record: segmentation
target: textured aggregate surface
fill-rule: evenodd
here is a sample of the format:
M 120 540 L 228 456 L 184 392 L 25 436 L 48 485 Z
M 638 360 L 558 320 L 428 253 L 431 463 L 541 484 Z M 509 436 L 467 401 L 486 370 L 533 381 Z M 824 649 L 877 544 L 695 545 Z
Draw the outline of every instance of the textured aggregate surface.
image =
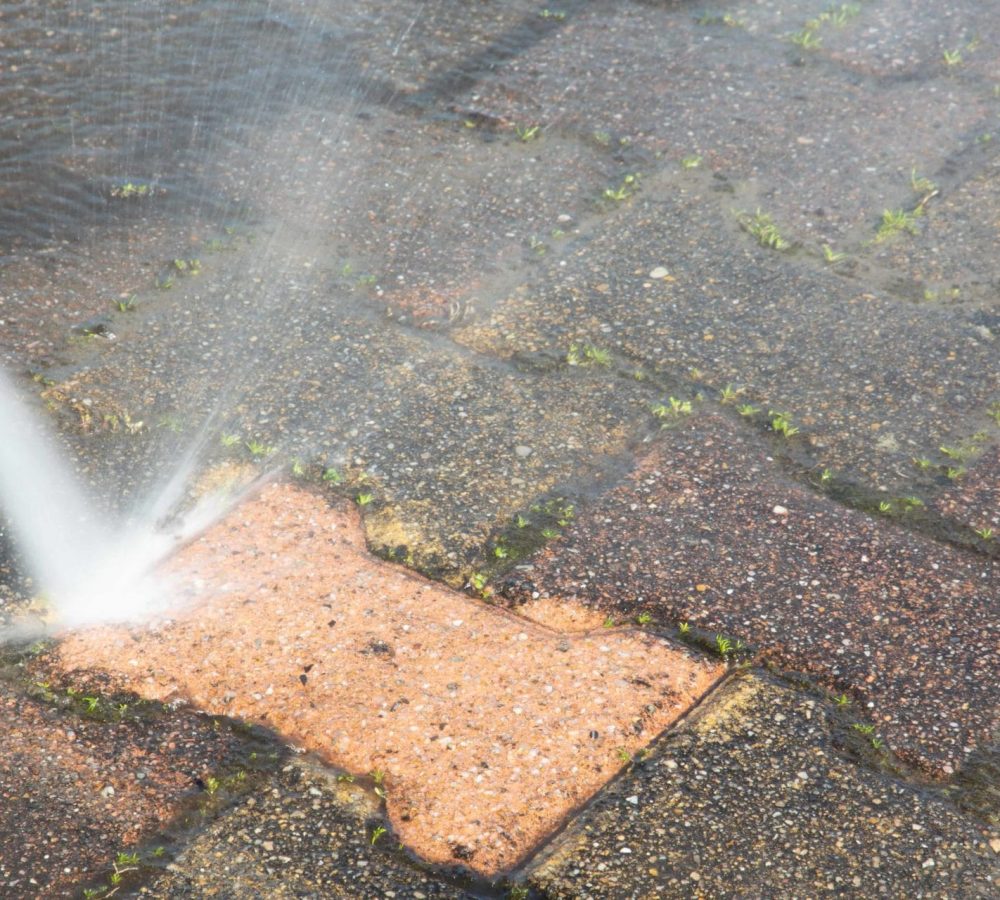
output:
M 994 647 L 999 637 L 997 562 L 914 535 L 905 528 L 906 512 L 897 512 L 899 523 L 842 507 L 777 474 L 765 453 L 758 451 L 744 429 L 707 415 L 669 429 L 631 475 L 589 508 L 557 543 L 546 549 L 522 580 L 512 576 L 507 593 L 530 604 L 535 593 L 592 606 L 620 617 L 646 611 L 666 626 L 681 623 L 740 639 L 783 668 L 814 673 L 833 691 L 847 691 L 868 709 L 893 746 L 912 761 L 938 773 L 954 773 L 971 750 L 990 741 L 998 725 L 996 686 L 1000 674 Z
M 720 711 L 662 735 L 669 757 L 625 764 L 673 715 L 667 704 L 626 741 L 602 740 L 587 790 L 562 797 L 564 813 L 629 764 L 530 879 L 541 897 L 774 895 L 987 896 L 1000 845 L 997 636 L 999 345 L 1000 8 L 994 0 L 652 2 L 488 0 L 190 0 L 184 4 L 0 0 L 0 361 L 56 435 L 96 504 L 129 514 L 195 448 L 194 483 L 279 470 L 352 500 L 364 492 L 363 532 L 344 549 L 356 583 L 410 585 L 414 607 L 459 603 L 529 639 L 546 663 L 572 655 L 585 674 L 559 701 L 584 708 L 606 646 L 653 646 L 676 657 L 679 622 L 689 623 L 687 659 L 704 673 L 718 669 L 716 634 L 750 645 L 729 659 L 756 672 L 706 702 Z M 522 813 L 523 849 L 467 852 L 443 827 L 422 864 L 394 848 L 404 836 L 401 783 L 380 743 L 286 767 L 304 732 L 324 751 L 323 715 L 352 704 L 381 725 L 415 711 L 383 690 L 385 672 L 402 662 L 391 614 L 371 626 L 372 653 L 344 652 L 367 682 L 343 689 L 299 665 L 268 695 L 271 659 L 297 658 L 309 606 L 310 536 L 282 537 L 260 522 L 217 539 L 218 555 L 272 541 L 253 561 L 296 589 L 282 605 L 284 645 L 246 639 L 238 660 L 188 613 L 177 617 L 149 692 L 161 697 L 197 659 L 198 711 L 165 711 L 119 694 L 96 662 L 137 658 L 99 647 L 67 681 L 51 646 L 6 654 L 0 718 L 0 893 L 13 898 L 110 892 L 117 853 L 140 855 L 115 896 L 508 896 L 507 884 L 456 880 L 428 860 L 487 870 L 512 864 L 563 820 Z M 0 514 L 0 627 L 46 605 Z M 455 653 L 519 683 L 545 670 L 466 643 Z M 446 752 L 426 753 L 438 796 L 483 774 L 448 769 Z M 273 596 L 252 598 L 275 615 L 227 622 L 281 630 Z M 377 764 L 389 772 L 386 808 L 366 773 Z M 459 703 L 465 685 L 445 679 L 441 703 Z M 273 734 L 245 729 L 269 704 Z M 356 783 L 337 782 L 331 758 L 348 762 Z M 316 518 L 343 515 L 310 493 Z M 469 720 L 488 719 L 492 695 Z M 795 435 L 775 431 L 779 412 Z
M 1000 869 L 982 834 L 946 804 L 909 786 L 858 769 L 835 751 L 828 705 L 755 676 L 732 680 L 683 726 L 658 744 L 654 756 L 619 782 L 577 820 L 533 868 L 528 880 L 550 898 L 689 896 L 924 896 L 995 897 Z
M 183 698 L 202 708 L 262 724 L 357 775 L 378 772 L 386 787 L 388 815 L 400 839 L 420 856 L 435 863 L 460 864 L 488 876 L 510 869 L 617 772 L 623 762 L 696 702 L 723 670 L 719 665 L 698 659 L 685 648 L 633 629 L 562 635 L 416 577 L 367 555 L 354 513 L 331 510 L 323 499 L 290 486 L 272 486 L 237 509 L 170 562 L 189 596 L 190 610 L 136 629 L 98 629 L 67 636 L 59 650 L 64 670 L 107 670 L 122 687 L 161 701 Z

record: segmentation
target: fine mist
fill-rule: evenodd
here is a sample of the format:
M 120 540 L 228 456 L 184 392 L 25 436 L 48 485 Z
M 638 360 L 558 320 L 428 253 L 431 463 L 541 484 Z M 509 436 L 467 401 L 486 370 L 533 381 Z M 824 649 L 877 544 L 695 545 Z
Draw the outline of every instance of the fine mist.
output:
M 143 503 L 133 518 L 123 523 L 111 522 L 78 482 L 66 460 L 56 451 L 54 438 L 20 398 L 10 380 L 0 370 L 0 417 L 6 434 L 0 444 L 0 507 L 39 594 L 54 615 L 56 627 L 76 627 L 88 624 L 141 619 L 171 604 L 170 585 L 155 575 L 154 568 L 176 548 L 227 511 L 235 499 L 214 495 L 204 498 L 182 519 L 176 513 L 194 466 L 194 453 L 183 460 L 163 489 Z M 172 523 L 168 530 L 157 525 L 166 519 Z

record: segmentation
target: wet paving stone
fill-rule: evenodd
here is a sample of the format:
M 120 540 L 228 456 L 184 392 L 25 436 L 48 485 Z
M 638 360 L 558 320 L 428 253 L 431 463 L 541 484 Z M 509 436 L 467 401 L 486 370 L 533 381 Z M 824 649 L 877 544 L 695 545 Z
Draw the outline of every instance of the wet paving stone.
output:
M 628 774 L 577 819 L 531 869 L 528 880 L 546 898 L 738 896 L 940 896 L 985 898 L 995 896 L 1000 868 L 988 834 L 960 815 L 951 805 L 914 787 L 857 767 L 837 752 L 831 710 L 826 704 L 758 676 L 743 674 L 713 694 L 679 729 L 658 742 L 653 756 Z
M 623 622 L 644 611 L 666 626 L 681 623 L 743 641 L 780 668 L 811 673 L 835 693 L 844 692 L 868 712 L 893 749 L 909 761 L 939 775 L 956 772 L 977 746 L 990 743 L 998 724 L 997 690 L 1000 674 L 996 656 L 997 561 L 908 532 L 903 500 L 886 495 L 890 510 L 878 517 L 847 509 L 783 477 L 777 464 L 749 433 L 718 418 L 704 416 L 665 432 L 631 475 L 582 512 L 563 538 L 538 556 L 531 571 L 511 580 L 508 595 L 528 603 L 537 593 L 597 607 Z
M 1000 538 L 1000 451 L 993 449 L 969 464 L 967 472 L 948 489 L 936 498 L 934 506 L 945 515 L 957 521 L 971 530 L 980 532 L 977 536 L 989 546 Z
M 834 5 L 812 4 L 705 9 L 647 4 L 598 5 L 570 16 L 566 25 L 528 53 L 506 62 L 467 91 L 466 108 L 496 117 L 534 121 L 544 129 L 573 131 L 585 142 L 602 144 L 645 174 L 661 169 L 694 178 L 704 170 L 728 181 L 728 206 L 763 207 L 786 232 L 786 237 L 821 252 L 821 245 L 870 240 L 884 208 L 894 208 L 908 199 L 911 168 L 934 174 L 977 133 L 993 127 L 998 109 L 987 74 L 960 80 L 948 77 L 937 49 L 920 77 L 885 79 L 839 62 L 870 41 L 878 6 L 868 3 L 839 27 L 828 22 L 814 34 L 841 44 L 839 50 L 805 50 L 791 40 L 811 20 Z M 729 25 L 712 16 L 731 16 Z M 982 51 L 995 64 L 995 52 Z
M 97 691 L 95 697 L 78 682 L 66 681 L 35 667 L 30 684 L 0 681 L 0 893 L 6 898 L 79 897 L 80 885 L 98 881 L 112 866 L 117 854 L 162 837 L 163 829 L 200 794 L 199 781 L 239 755 L 242 742 L 226 729 L 217 729 L 209 718 L 180 713 L 124 710 Z M 96 709 L 88 710 L 90 696 Z
M 636 629 L 563 634 L 436 585 L 368 556 L 355 514 L 330 509 L 323 499 L 291 486 L 273 486 L 246 503 L 175 558 L 179 605 L 147 626 L 83 631 L 67 636 L 57 649 L 63 670 L 108 671 L 113 682 L 154 700 L 185 698 L 205 710 L 235 716 L 272 729 L 358 776 L 374 772 L 387 795 L 388 815 L 400 840 L 424 859 L 492 876 L 513 868 L 575 808 L 613 777 L 626 759 L 687 710 L 716 680 L 722 668 L 667 640 Z
M 209 181 L 236 196 L 251 177 L 255 187 L 247 217 L 262 223 L 260 242 L 265 270 L 283 271 L 288 252 L 302 255 L 304 245 L 314 251 L 316 268 L 341 290 L 352 290 L 357 300 L 408 323 L 440 328 L 471 317 L 521 282 L 523 271 L 572 239 L 579 223 L 618 167 L 600 147 L 582 145 L 575 138 L 528 139 L 516 121 L 487 126 L 472 120 L 419 120 L 410 115 L 346 102 L 322 111 L 306 108 L 249 135 L 245 146 L 219 160 Z M 418 158 L 431 164 L 414 166 Z
M 911 217 L 904 230 L 871 248 L 871 257 L 897 280 L 891 289 L 916 304 L 934 304 L 943 308 L 971 306 L 977 333 L 972 339 L 992 345 L 1000 335 L 1000 318 L 995 301 L 998 278 L 993 252 L 1000 232 L 1000 224 L 992 212 L 1000 199 L 1000 144 L 981 135 L 969 138 L 968 146 L 942 169 L 940 174 L 920 185 L 908 203 L 902 204 L 903 211 L 919 210 L 919 214 Z M 917 197 L 930 197 L 922 206 Z
M 455 339 L 483 351 L 505 354 L 584 341 L 603 346 L 663 374 L 690 378 L 691 390 L 744 389 L 738 402 L 753 405 L 763 417 L 770 411 L 785 412 L 802 432 L 797 446 L 811 464 L 828 467 L 878 487 L 906 489 L 915 477 L 913 459 L 944 445 L 954 445 L 991 426 L 987 411 L 1000 390 L 993 343 L 982 335 L 975 306 L 946 309 L 897 299 L 757 244 L 706 202 L 706 187 L 675 188 L 671 181 L 652 179 L 627 209 L 619 210 L 592 240 L 579 243 L 567 257 L 546 265 L 529 289 L 498 304 L 486 319 L 455 331 Z
M 476 895 L 438 875 L 427 874 L 397 850 L 393 833 L 376 831 L 386 825 L 379 800 L 368 790 L 338 779 L 330 771 L 304 760 L 289 763 L 279 775 L 195 837 L 170 867 L 170 871 L 137 891 L 139 897 L 204 898 L 325 898 L 329 897 L 470 898 Z

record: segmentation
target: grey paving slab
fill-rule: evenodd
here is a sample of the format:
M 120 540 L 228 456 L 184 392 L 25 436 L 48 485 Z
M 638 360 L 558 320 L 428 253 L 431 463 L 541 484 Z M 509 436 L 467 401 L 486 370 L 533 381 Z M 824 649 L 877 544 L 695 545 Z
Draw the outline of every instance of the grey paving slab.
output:
M 564 258 L 549 262 L 527 291 L 498 303 L 489 316 L 456 331 L 456 340 L 500 354 L 567 346 L 574 341 L 591 341 L 665 375 L 690 377 L 693 390 L 720 391 L 728 385 L 744 389 L 739 402 L 754 405 L 765 417 L 770 410 L 787 413 L 801 430 L 797 446 L 819 467 L 827 466 L 878 487 L 908 485 L 916 475 L 912 460 L 942 445 L 956 445 L 979 432 L 996 433 L 988 411 L 1000 389 L 994 342 L 982 333 L 976 306 L 944 308 L 932 304 L 918 305 L 814 266 L 812 261 L 761 246 L 713 202 L 711 185 L 681 186 L 666 176 L 648 181 L 627 207 L 613 212 Z M 668 269 L 669 277 L 649 277 L 659 268 Z
M 279 898 L 373 897 L 404 898 L 470 898 L 476 895 L 459 884 L 424 872 L 396 848 L 391 832 L 377 830 L 385 827 L 378 797 L 356 785 L 336 781 L 335 776 L 318 767 L 297 761 L 285 766 L 280 775 L 201 832 L 172 864 L 169 871 L 138 891 L 138 897 L 209 897 L 241 900 L 265 896 Z
M 855 698 L 872 714 L 884 739 L 911 762 L 940 776 L 956 773 L 977 747 L 994 747 L 1000 720 L 996 691 L 1000 673 L 994 653 L 998 618 L 997 561 L 911 533 L 906 527 L 909 506 L 904 498 L 887 496 L 885 513 L 867 514 L 848 509 L 783 476 L 766 449 L 744 430 L 713 416 L 696 416 L 664 433 L 632 473 L 582 509 L 562 537 L 539 553 L 530 569 L 514 571 L 499 589 L 528 604 L 537 596 L 581 600 L 623 623 L 643 613 L 669 627 L 683 622 L 712 638 L 718 634 L 743 642 L 783 669 L 811 673 L 831 690 Z
M 505 62 L 466 92 L 466 108 L 509 119 L 533 121 L 550 130 L 566 129 L 621 152 L 632 151 L 632 165 L 647 172 L 662 166 L 677 171 L 686 159 L 733 182 L 745 183 L 745 196 L 733 201 L 768 210 L 793 239 L 817 247 L 870 239 L 884 208 L 896 208 L 910 199 L 910 171 L 936 172 L 977 135 L 995 127 L 998 105 L 987 73 L 951 78 L 937 51 L 917 76 L 888 79 L 841 64 L 835 52 L 804 50 L 789 40 L 808 21 L 838 4 L 709 6 L 616 4 L 592 6 L 571 16 L 566 25 L 528 52 Z M 842 54 L 866 53 L 879 28 L 880 5 L 865 3 L 843 26 L 823 25 L 822 34 L 843 42 Z M 902 31 L 909 35 L 918 16 L 912 7 L 892 30 L 898 51 Z M 700 24 L 719 16 L 732 16 L 743 25 Z M 995 45 L 986 41 L 980 54 L 996 65 Z
M 654 753 L 579 817 L 530 870 L 529 881 L 546 898 L 773 896 L 995 897 L 1000 868 L 988 834 L 959 815 L 951 805 L 915 787 L 874 774 L 849 762 L 837 751 L 831 713 L 820 701 L 755 676 L 741 676 L 711 696 L 681 729 L 663 739 Z
M 364 513 L 372 546 L 449 578 L 458 578 L 494 529 L 547 493 L 625 450 L 654 396 L 647 385 L 614 377 L 606 366 L 568 367 L 560 360 L 522 366 L 461 349 L 433 334 L 405 329 L 366 310 L 351 291 L 331 286 L 312 249 L 282 243 L 288 276 L 277 285 L 269 275 L 270 256 L 255 256 L 254 243 L 237 252 L 206 257 L 199 276 L 180 278 L 171 290 L 143 297 L 140 310 L 115 316 L 116 340 L 95 339 L 80 348 L 75 368 L 46 370 L 55 383 L 41 389 L 70 440 L 96 496 L 135 505 L 146 486 L 161 483 L 193 443 L 203 439 L 202 453 L 218 462 L 255 463 L 260 471 L 298 459 L 302 465 L 336 470 L 357 492 L 362 478 L 374 500 Z M 268 450 L 255 458 L 247 445 L 255 441 Z M 199 431 L 213 409 L 220 411 L 203 435 Z M 229 448 L 219 443 L 223 435 L 233 436 Z

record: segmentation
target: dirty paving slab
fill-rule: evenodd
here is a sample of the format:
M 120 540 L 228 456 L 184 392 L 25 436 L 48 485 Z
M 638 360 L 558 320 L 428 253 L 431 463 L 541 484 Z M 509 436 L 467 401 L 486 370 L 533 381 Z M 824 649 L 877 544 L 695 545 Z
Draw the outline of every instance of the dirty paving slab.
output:
M 761 676 L 744 673 L 732 679 L 674 731 L 657 742 L 652 756 L 631 770 L 576 820 L 530 867 L 527 881 L 549 900 L 658 897 L 784 896 L 995 897 L 998 885 L 998 833 L 990 837 L 947 802 L 916 787 L 864 769 L 847 760 L 837 748 L 837 714 L 831 704 Z
M 977 747 L 991 745 L 1000 721 L 997 704 L 998 572 L 996 560 L 926 538 L 907 529 L 908 499 L 888 495 L 881 515 L 852 510 L 787 477 L 752 431 L 720 416 L 694 415 L 662 432 L 632 473 L 579 513 L 571 527 L 531 563 L 496 584 L 501 593 L 530 606 L 536 595 L 583 603 L 626 623 L 643 612 L 665 627 L 687 626 L 743 642 L 779 668 L 814 674 L 831 692 L 844 693 L 862 706 L 892 748 L 911 763 L 939 776 L 954 774 Z
M 396 836 L 387 829 L 379 797 L 307 758 L 291 760 L 275 778 L 195 836 L 166 873 L 139 888 L 138 897 L 203 898 L 211 897 L 336 898 L 370 897 L 427 898 L 472 898 L 483 894 L 462 888 L 463 880 L 425 871 L 399 848 Z
M 5 897 L 78 897 L 80 885 L 98 881 L 112 866 L 118 853 L 130 853 L 143 844 L 171 843 L 164 830 L 172 820 L 191 811 L 203 790 L 204 779 L 246 757 L 246 741 L 207 717 L 172 711 L 125 696 L 114 698 L 98 689 L 91 692 L 81 683 L 61 678 L 35 660 L 28 668 L 5 664 L 0 683 L 0 716 L 4 722 L 0 743 L 0 892 Z
M 964 67 L 949 67 L 942 61 L 942 46 L 920 48 L 925 54 L 912 72 L 880 73 L 874 57 L 877 40 L 905 29 L 908 53 L 916 30 L 946 42 L 938 17 L 925 30 L 910 9 L 889 10 L 887 4 L 862 3 L 841 23 L 825 22 L 812 32 L 823 44 L 806 50 L 793 39 L 832 4 L 817 2 L 801 4 L 722 6 L 695 9 L 688 5 L 598 4 L 568 13 L 565 24 L 526 54 L 512 58 L 485 75 L 458 100 L 461 108 L 500 119 L 536 123 L 542 134 L 576 134 L 582 143 L 602 145 L 644 176 L 661 169 L 691 177 L 710 172 L 730 194 L 728 206 L 763 207 L 789 236 L 819 255 L 824 241 L 839 250 L 872 238 L 883 209 L 911 203 L 911 171 L 934 178 L 980 136 L 996 128 L 1000 102 L 993 93 L 995 54 L 981 41 L 982 53 L 967 55 Z M 983 25 L 978 3 L 963 3 L 948 11 L 949 24 L 966 33 L 965 43 L 955 35 L 955 46 L 964 46 Z M 986 70 L 968 71 L 973 59 L 986 63 Z
M 687 380 L 687 400 L 700 392 L 716 399 L 725 388 L 740 391 L 739 400 L 767 426 L 770 412 L 783 412 L 802 434 L 795 448 L 804 464 L 830 468 L 871 488 L 906 489 L 920 474 L 912 462 L 944 445 L 958 445 L 980 434 L 988 444 L 1000 433 L 988 412 L 1000 393 L 994 338 L 981 332 L 975 309 L 916 305 L 815 267 L 811 262 L 760 245 L 712 200 L 709 183 L 675 185 L 672 176 L 651 176 L 626 208 L 616 209 L 590 240 L 580 240 L 565 258 L 549 261 L 525 289 L 500 302 L 487 315 L 452 332 L 455 340 L 481 351 L 506 356 L 584 341 L 618 354 L 641 375 Z

